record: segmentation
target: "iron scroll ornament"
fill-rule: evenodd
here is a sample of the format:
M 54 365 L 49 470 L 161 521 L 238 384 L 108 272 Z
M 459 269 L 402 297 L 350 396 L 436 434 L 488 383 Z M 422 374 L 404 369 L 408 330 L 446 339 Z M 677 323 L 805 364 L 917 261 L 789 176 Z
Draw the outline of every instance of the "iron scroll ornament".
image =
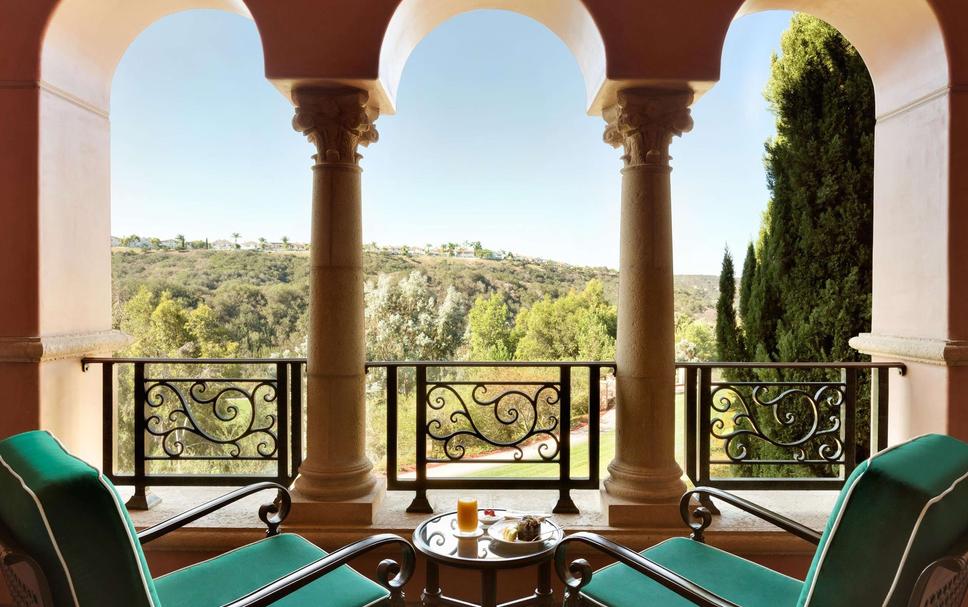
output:
M 521 445 L 537 437 L 551 440 L 539 444 L 537 451 L 540 461 L 547 462 L 555 461 L 560 451 L 560 443 L 558 433 L 560 422 L 558 415 L 551 413 L 542 414 L 542 405 L 556 408 L 560 402 L 561 394 L 560 385 L 552 382 L 442 382 L 428 382 L 425 394 L 425 404 L 433 411 L 444 411 L 452 400 L 447 397 L 452 396 L 457 406 L 447 417 L 454 427 L 446 428 L 440 417 L 429 420 L 426 425 L 426 432 L 429 437 L 443 445 L 444 452 L 449 461 L 460 461 L 466 454 L 465 440 L 475 440 L 499 448 L 510 448 L 514 450 L 513 459 L 517 462 L 526 462 Z M 502 427 L 511 428 L 523 419 L 526 427 L 513 433 L 511 440 L 502 440 L 487 433 L 476 420 L 464 398 L 454 386 L 471 385 L 470 397 L 472 404 L 483 409 L 490 408 L 492 416 Z M 487 394 L 490 386 L 508 386 L 514 386 L 491 397 Z M 530 386 L 532 391 L 525 390 Z
M 154 379 L 145 381 L 145 404 L 156 411 L 145 418 L 145 428 L 148 433 L 158 438 L 165 455 L 172 459 L 273 459 L 278 452 L 277 417 L 274 412 L 260 414 L 258 403 L 274 404 L 277 398 L 277 387 L 274 379 L 235 380 L 211 394 L 207 394 L 210 384 L 227 383 L 222 380 L 205 379 L 181 381 L 174 379 Z M 198 455 L 186 456 L 186 435 L 194 436 L 202 442 L 222 448 L 226 455 Z M 251 455 L 244 455 L 245 444 L 250 437 L 256 437 L 254 449 L 250 450 Z M 168 403 L 167 394 L 175 395 L 174 407 L 165 415 L 162 410 Z M 197 409 L 209 410 L 209 421 L 202 420 Z M 240 401 L 249 407 L 244 416 L 239 406 Z M 189 383 L 187 394 L 179 387 L 179 383 Z M 252 384 L 248 390 L 240 384 Z M 223 432 L 214 432 L 216 425 Z M 255 425 L 261 417 L 262 425 Z M 166 426 L 164 417 L 171 423 Z
M 840 410 L 845 401 L 845 386 L 840 383 L 823 384 L 811 393 L 800 384 L 771 382 L 753 385 L 749 393 L 749 401 L 740 387 L 744 384 L 716 384 L 710 396 L 710 404 L 713 410 L 724 415 L 710 419 L 710 433 L 714 438 L 724 441 L 723 452 L 733 463 L 755 463 L 759 460 L 749 458 L 750 440 L 759 440 L 792 451 L 792 461 L 799 463 L 842 463 L 845 449 L 840 433 L 841 425 Z M 773 433 L 762 424 L 756 408 L 770 410 L 772 419 L 778 424 Z M 727 430 L 727 423 L 724 417 L 733 410 L 737 410 L 731 421 L 733 430 Z M 816 444 L 817 459 L 808 459 L 808 448 Z M 776 429 L 787 429 L 788 437 L 777 436 Z M 782 388 L 776 395 L 770 396 L 770 388 Z

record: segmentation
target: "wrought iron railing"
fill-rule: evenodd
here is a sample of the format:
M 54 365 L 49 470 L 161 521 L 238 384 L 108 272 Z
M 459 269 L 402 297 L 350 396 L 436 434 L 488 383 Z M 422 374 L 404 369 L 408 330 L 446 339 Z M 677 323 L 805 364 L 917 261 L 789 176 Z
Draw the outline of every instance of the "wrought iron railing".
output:
M 889 373 L 893 370 L 903 374 L 906 368 L 900 363 L 838 363 L 680 363 L 676 366 L 684 374 L 685 418 L 685 470 L 693 484 L 733 489 L 839 489 L 858 463 L 887 445 Z
M 602 465 L 601 422 L 616 365 L 610 362 L 375 362 L 366 364 L 368 396 L 386 408 L 385 461 L 388 489 L 415 493 L 409 512 L 429 512 L 428 489 L 494 490 L 505 489 L 558 490 L 557 512 L 577 512 L 571 491 L 599 488 Z M 104 471 L 114 483 L 136 487 L 131 507 L 150 507 L 149 485 L 237 485 L 269 479 L 288 485 L 293 481 L 303 457 L 304 359 L 196 359 L 88 358 L 83 365 L 101 364 L 103 385 Z M 905 372 L 901 363 L 677 363 L 684 442 L 681 456 L 686 474 L 694 484 L 735 489 L 837 489 L 861 459 L 887 445 L 888 372 Z M 576 450 L 573 426 L 580 426 L 582 466 L 572 466 Z
M 415 491 L 415 496 L 407 512 L 433 512 L 427 497 L 428 489 L 507 489 L 558 490 L 559 496 L 554 512 L 579 512 L 569 493 L 575 489 L 595 489 L 599 487 L 600 453 L 601 385 L 603 373 L 614 371 L 614 362 L 402 362 L 368 364 L 369 371 L 384 368 L 387 412 L 387 487 L 391 490 Z M 398 427 L 400 411 L 401 374 L 412 370 L 415 399 L 415 457 L 413 474 L 403 478 L 398 459 Z M 433 476 L 430 472 L 445 465 L 466 470 L 482 465 L 549 467 L 556 470 L 554 477 L 470 478 L 462 474 Z M 572 469 L 572 423 L 578 414 L 587 419 L 588 473 L 574 477 Z M 472 457 L 491 451 L 491 457 Z M 575 407 L 577 400 L 582 404 L 580 413 Z M 576 400 L 576 388 L 583 391 Z
M 302 460 L 302 359 L 208 359 L 90 358 L 83 360 L 85 369 L 92 364 L 102 365 L 103 471 L 115 484 L 135 486 L 135 492 L 128 505 L 132 508 L 148 508 L 155 502 L 148 486 L 232 486 L 267 480 L 291 485 Z

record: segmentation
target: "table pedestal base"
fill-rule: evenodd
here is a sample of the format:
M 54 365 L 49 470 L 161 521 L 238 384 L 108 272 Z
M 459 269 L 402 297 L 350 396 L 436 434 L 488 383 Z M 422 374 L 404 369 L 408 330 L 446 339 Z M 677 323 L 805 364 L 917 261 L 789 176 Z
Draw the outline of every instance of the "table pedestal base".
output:
M 497 569 L 481 569 L 481 603 L 477 604 L 464 601 L 443 595 L 439 583 L 439 568 L 438 564 L 428 560 L 426 570 L 426 584 L 421 596 L 421 607 L 554 607 L 554 594 L 551 585 L 551 560 L 543 562 L 538 565 L 537 585 L 533 594 L 501 604 L 497 604 Z

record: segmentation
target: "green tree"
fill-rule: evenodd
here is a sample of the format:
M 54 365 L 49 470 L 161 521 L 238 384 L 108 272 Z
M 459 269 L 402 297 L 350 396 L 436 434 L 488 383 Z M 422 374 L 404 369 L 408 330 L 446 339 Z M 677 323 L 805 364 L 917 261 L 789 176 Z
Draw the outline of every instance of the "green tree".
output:
M 749 312 L 749 307 L 757 266 L 756 254 L 754 245 L 750 241 L 747 251 L 743 266 L 739 292 L 739 318 L 745 326 Z
M 848 344 L 849 338 L 870 329 L 873 189 L 874 94 L 869 74 L 859 54 L 833 27 L 815 18 L 797 13 L 781 39 L 781 55 L 774 56 L 766 97 L 776 118 L 776 136 L 767 142 L 765 162 L 771 196 L 762 220 L 759 238 L 744 267 L 740 308 L 749 351 L 757 361 L 849 361 L 861 358 Z M 791 381 L 827 381 L 837 378 L 823 371 L 787 370 L 761 373 L 761 378 Z M 808 433 L 809 416 L 799 416 L 781 427 L 773 424 L 770 433 L 779 440 L 788 442 Z M 764 477 L 826 473 L 826 466 L 805 467 L 761 465 L 751 472 Z M 753 439 L 745 445 L 751 457 L 765 459 L 791 459 L 791 452 Z M 868 414 L 863 384 L 857 391 L 861 395 L 859 428 Z M 817 439 L 803 447 L 806 457 L 817 459 L 819 443 Z M 749 264 L 753 264 L 750 280 L 745 276 Z M 862 451 L 866 438 L 860 438 Z
M 439 303 L 426 275 L 414 272 L 397 282 L 391 276 L 384 274 L 365 285 L 365 317 L 366 351 L 368 360 L 452 360 L 463 340 L 466 309 L 463 296 L 452 287 L 448 288 L 444 297 Z
M 734 305 L 736 291 L 733 260 L 728 248 L 726 248 L 723 258 L 719 286 L 719 299 L 717 304 L 716 339 L 717 353 L 720 361 L 743 361 L 746 357 L 741 336 L 737 323 Z
M 511 313 L 502 295 L 494 291 L 489 297 L 478 296 L 468 315 L 468 326 L 470 346 L 470 356 L 472 360 L 493 361 L 506 361 L 512 359 L 516 345 L 512 334 L 513 328 Z
M 549 295 L 528 308 L 522 308 L 516 317 L 514 335 L 516 341 L 515 360 L 609 360 L 614 358 L 617 317 L 617 309 L 605 299 L 603 285 L 599 280 L 591 280 L 581 292 L 572 290 L 567 295 L 554 299 Z
M 288 237 L 286 236 L 282 236 L 281 241 L 283 248 L 284 249 L 288 250 L 290 241 Z
M 690 362 L 703 362 L 715 360 L 717 355 L 716 344 L 716 337 L 714 329 L 708 322 L 684 316 L 679 316 L 676 323 L 675 340 L 676 344 L 675 349 L 677 361 Z
M 237 250 L 239 247 L 238 240 L 241 236 L 241 234 L 237 232 L 234 232 L 230 235 L 232 236 L 234 245 Z
M 772 74 L 765 94 L 776 117 L 777 135 L 766 144 L 766 164 L 771 195 L 756 256 L 758 262 L 743 323 L 751 324 L 758 348 L 770 358 L 791 361 L 857 360 L 859 356 L 847 343 L 850 338 L 870 328 L 873 189 L 874 94 L 869 74 L 859 54 L 833 27 L 815 18 L 797 14 L 781 41 L 782 55 L 773 59 Z
M 185 250 L 186 248 L 186 237 L 182 234 L 178 234 L 174 239 L 178 241 L 178 249 L 181 250 Z

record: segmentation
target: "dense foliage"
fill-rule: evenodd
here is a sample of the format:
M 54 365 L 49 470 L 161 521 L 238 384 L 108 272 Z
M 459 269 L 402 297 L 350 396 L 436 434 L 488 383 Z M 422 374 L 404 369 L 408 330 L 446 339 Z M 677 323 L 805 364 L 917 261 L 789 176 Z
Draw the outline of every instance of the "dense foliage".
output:
M 848 339 L 869 329 L 871 316 L 871 258 L 872 254 L 874 94 L 869 74 L 859 54 L 834 28 L 815 18 L 797 14 L 782 39 L 782 56 L 775 57 L 766 96 L 776 117 L 777 134 L 766 146 L 766 163 L 771 199 L 764 217 L 759 242 L 748 250 L 741 287 L 740 312 L 748 346 L 756 360 L 813 361 L 856 360 L 859 354 L 848 346 Z
M 617 273 L 608 269 L 579 267 L 554 262 L 515 259 L 495 260 L 425 257 L 367 251 L 364 256 L 367 356 L 372 360 L 478 359 L 482 360 L 612 358 L 614 345 Z M 192 357 L 305 355 L 308 328 L 309 274 L 307 254 L 235 250 L 142 251 L 118 250 L 113 254 L 114 325 L 137 339 L 125 355 Z M 714 276 L 676 276 L 676 336 L 687 359 L 711 357 L 713 307 L 717 293 Z
M 776 119 L 776 136 L 767 142 L 765 161 L 771 198 L 764 214 L 758 242 L 750 245 L 745 258 L 739 292 L 739 343 L 745 346 L 745 354 L 735 350 L 736 323 L 718 328 L 717 339 L 720 355 L 747 356 L 756 361 L 797 361 L 820 362 L 860 360 L 860 354 L 849 347 L 848 339 L 870 329 L 873 185 L 874 94 L 869 74 L 859 54 L 834 28 L 815 18 L 798 13 L 781 39 L 781 55 L 773 58 L 771 77 L 765 93 Z M 788 442 L 809 432 L 811 415 L 794 415 L 791 408 L 780 427 L 774 424 L 775 439 Z M 762 372 L 760 378 L 798 382 L 838 379 L 823 371 Z M 720 322 L 728 323 L 733 301 L 724 293 L 734 281 L 731 259 L 726 258 L 721 276 Z M 793 453 L 757 439 L 745 444 L 753 458 L 789 459 Z M 797 467 L 767 465 L 745 472 L 768 477 L 824 472 Z M 859 426 L 864 427 L 866 402 L 862 396 Z M 805 447 L 816 458 L 818 443 Z M 862 450 L 867 439 L 860 437 Z
M 728 248 L 724 253 L 719 286 L 720 292 L 717 304 L 716 337 L 718 358 L 722 361 L 740 361 L 746 359 L 745 350 L 738 327 L 734 305 L 736 290 L 733 261 Z

